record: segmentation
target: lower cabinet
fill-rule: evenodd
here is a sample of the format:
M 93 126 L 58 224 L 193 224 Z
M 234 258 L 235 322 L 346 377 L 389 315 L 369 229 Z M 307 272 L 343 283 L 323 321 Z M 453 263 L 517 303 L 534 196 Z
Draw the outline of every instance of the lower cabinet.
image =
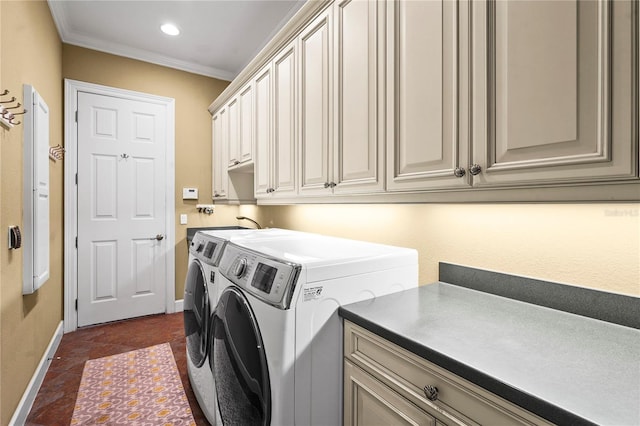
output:
M 549 425 L 547 421 L 428 361 L 356 325 L 345 320 L 344 335 L 344 425 L 408 424 L 415 425 Z
M 436 419 L 422 410 L 369 374 L 345 360 L 344 376 L 345 380 L 345 425 L 367 426 L 372 425 L 436 425 Z

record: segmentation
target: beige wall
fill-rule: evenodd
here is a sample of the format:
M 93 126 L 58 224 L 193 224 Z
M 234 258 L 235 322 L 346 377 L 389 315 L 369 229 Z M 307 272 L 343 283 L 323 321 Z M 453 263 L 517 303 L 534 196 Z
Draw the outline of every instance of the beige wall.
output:
M 63 271 L 63 235 L 62 231 L 63 217 L 62 205 L 63 162 L 50 162 L 50 209 L 51 237 L 50 278 L 39 291 L 29 296 L 22 296 L 22 250 L 7 250 L 6 230 L 9 225 L 22 225 L 22 174 L 23 126 L 19 125 L 10 130 L 2 128 L 0 142 L 0 231 L 0 353 L 1 371 L 0 394 L 1 403 L 0 424 L 7 424 L 13 413 L 55 330 L 62 318 Z M 0 54 L 1 72 L 0 89 L 7 88 L 22 101 L 22 87 L 24 83 L 33 85 L 50 107 L 50 145 L 63 144 L 62 121 L 62 47 L 46 2 L 40 1 L 1 1 Z
M 442 261 L 632 295 L 640 296 L 640 204 L 542 204 L 368 205 L 242 206 L 240 213 L 257 219 L 264 226 L 289 228 L 415 248 L 419 253 L 420 274 L 419 281 L 422 285 L 438 279 L 438 262 Z
M 219 223 L 226 224 L 225 208 L 220 208 L 215 214 L 210 216 L 197 212 L 195 205 L 199 203 L 211 203 L 211 117 L 207 109 L 209 105 L 227 86 L 228 82 L 83 48 L 64 44 L 63 49 L 63 78 L 76 80 L 168 97 L 175 99 L 175 149 L 176 171 L 175 188 L 176 220 L 176 299 L 183 299 L 187 260 L 186 227 L 213 226 Z M 182 200 L 182 187 L 197 187 L 199 191 L 199 200 Z M 179 225 L 179 214 L 188 214 L 188 225 Z

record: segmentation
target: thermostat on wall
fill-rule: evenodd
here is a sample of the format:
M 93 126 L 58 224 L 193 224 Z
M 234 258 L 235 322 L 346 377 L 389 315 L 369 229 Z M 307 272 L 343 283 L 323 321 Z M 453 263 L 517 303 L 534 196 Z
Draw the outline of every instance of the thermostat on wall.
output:
M 183 188 L 183 199 L 186 200 L 197 200 L 198 198 L 198 188 Z

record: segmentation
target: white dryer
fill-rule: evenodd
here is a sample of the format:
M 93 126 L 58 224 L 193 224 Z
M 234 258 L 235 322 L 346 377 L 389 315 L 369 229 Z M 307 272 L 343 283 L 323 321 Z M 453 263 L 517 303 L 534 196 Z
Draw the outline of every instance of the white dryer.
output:
M 207 419 L 211 424 L 215 424 L 215 386 L 209 360 L 209 331 L 212 312 L 218 301 L 218 285 L 219 279 L 218 264 L 226 245 L 228 241 L 250 237 L 254 239 L 269 239 L 296 234 L 296 232 L 284 229 L 271 228 L 269 229 L 226 229 L 199 231 L 194 235 L 189 248 L 188 268 L 185 285 L 184 302 L 184 322 L 186 342 L 188 374 L 192 388 L 200 406 Z
M 220 262 L 220 295 L 212 321 L 209 359 L 214 373 L 217 398 L 217 423 L 223 425 L 342 425 L 342 324 L 337 314 L 338 306 L 414 287 L 418 285 L 418 258 L 416 250 L 308 234 L 304 236 L 259 241 L 248 239 L 228 243 Z

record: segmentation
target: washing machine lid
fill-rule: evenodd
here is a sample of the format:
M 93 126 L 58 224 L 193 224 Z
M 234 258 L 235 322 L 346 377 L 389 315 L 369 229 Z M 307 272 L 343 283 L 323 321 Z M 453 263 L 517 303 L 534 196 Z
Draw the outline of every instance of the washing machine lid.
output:
M 274 259 L 287 263 L 297 264 L 306 270 L 306 282 L 314 282 L 386 270 L 406 266 L 415 266 L 419 263 L 417 251 L 413 249 L 314 234 L 306 234 L 269 240 L 263 240 L 247 238 L 233 242 L 238 246 Z
M 268 228 L 266 229 L 227 229 L 205 230 L 196 232 L 192 240 L 190 247 L 190 254 L 207 264 L 217 267 L 227 242 L 244 239 L 261 240 L 267 240 L 285 237 L 309 235 L 301 232 L 278 228 Z

